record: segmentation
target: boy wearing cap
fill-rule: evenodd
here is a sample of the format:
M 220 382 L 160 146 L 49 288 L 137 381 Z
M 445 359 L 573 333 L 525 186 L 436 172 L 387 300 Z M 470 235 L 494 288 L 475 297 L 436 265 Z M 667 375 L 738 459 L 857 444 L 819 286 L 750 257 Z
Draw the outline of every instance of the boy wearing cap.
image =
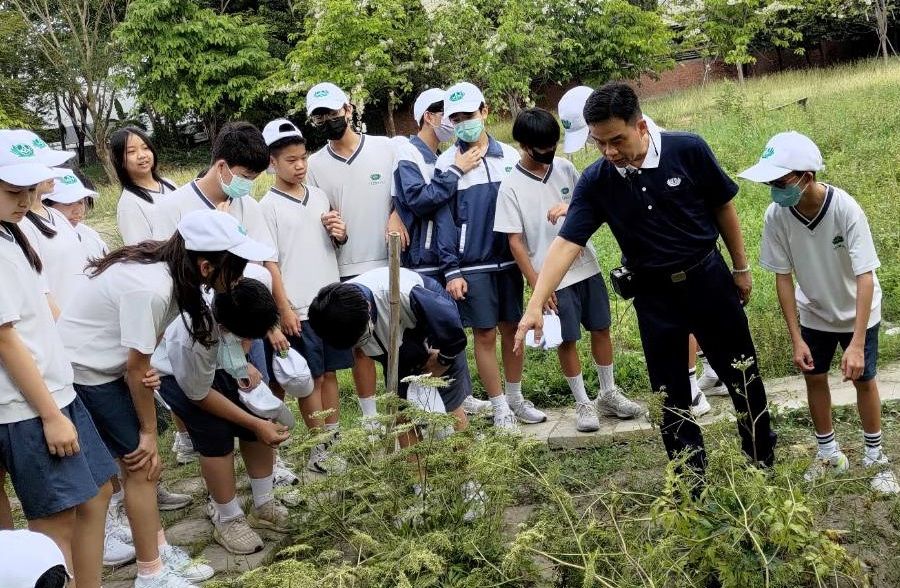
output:
M 331 208 L 326 194 L 319 188 L 307 184 L 307 153 L 305 137 L 288 119 L 277 119 L 267 124 L 262 132 L 270 152 L 270 167 L 275 175 L 275 184 L 259 203 L 277 251 L 277 262 L 273 264 L 273 293 L 278 304 L 282 331 L 287 340 L 277 348 L 267 344 L 267 366 L 271 371 L 274 353 L 282 354 L 292 347 L 305 358 L 315 379 L 315 388 L 311 394 L 298 400 L 304 422 L 310 430 L 322 429 L 338 435 L 340 402 L 336 371 L 353 367 L 353 353 L 348 350 L 338 350 L 326 345 L 308 322 L 308 308 L 318 289 L 340 279 L 336 249 L 347 241 L 346 227 L 340 214 Z M 319 473 L 327 473 L 328 443 L 322 443 L 313 448 L 307 464 L 309 470 Z M 312 416 L 323 411 L 332 411 L 324 420 Z
M 533 108 L 522 111 L 515 120 L 512 132 L 522 151 L 522 157 L 511 174 L 501 182 L 494 226 L 495 232 L 507 234 L 512 254 L 529 285 L 533 287 L 550 244 L 556 237 L 579 176 L 573 164 L 567 160 L 554 156 L 560 137 L 559 126 L 552 114 L 543 109 Z M 609 329 L 611 321 L 608 294 L 593 247 L 589 243 L 574 262 L 548 302 L 546 310 L 558 314 L 562 329 L 562 343 L 558 349 L 560 363 L 576 402 L 576 428 L 584 433 L 599 430 L 598 414 L 620 418 L 635 418 L 647 412 L 640 405 L 628 399 L 614 382 L 613 369 L 613 352 Z M 581 337 L 581 325 L 590 332 L 592 353 L 600 385 L 596 400 L 592 403 L 586 391 L 576 344 Z
M 448 204 L 453 195 L 460 176 L 450 171 L 434 173 L 439 145 L 453 137 L 453 127 L 443 115 L 445 90 L 432 88 L 417 96 L 413 110 L 419 132 L 406 139 L 397 139 L 392 189 L 395 209 L 406 227 L 410 237 L 409 247 L 400 255 L 403 266 L 430 277 L 443 284 L 445 280 L 441 268 L 440 249 L 452 250 L 456 247 L 454 221 Z M 465 174 L 481 163 L 477 148 L 456 154 L 454 165 Z M 490 410 L 491 404 L 468 395 L 464 402 L 464 410 L 469 414 Z
M 274 448 L 289 437 L 290 431 L 285 424 L 257 416 L 241 399 L 242 392 L 267 390 L 259 372 L 247 362 L 245 354 L 251 340 L 262 336 L 278 323 L 278 315 L 273 297 L 263 284 L 253 279 L 242 278 L 230 292 L 216 294 L 211 305 L 217 331 L 216 342 L 207 348 L 196 341 L 189 330 L 190 319 L 176 320 L 167 328 L 163 340 L 152 356 L 152 364 L 161 374 L 160 394 L 175 414 L 183 420 L 200 455 L 201 471 L 210 494 L 214 539 L 231 553 L 244 555 L 263 550 L 263 542 L 252 527 L 286 532 L 289 528 L 289 512 L 273 495 Z M 241 451 L 250 481 L 253 503 L 250 514 L 245 517 L 237 497 L 234 467 L 234 438 L 239 438 Z
M 516 324 L 522 314 L 523 280 L 510 251 L 506 236 L 493 233 L 496 204 L 500 184 L 512 171 L 520 156 L 515 149 L 496 140 L 487 133 L 484 126 L 488 111 L 482 92 L 470 82 L 460 82 L 449 88 L 445 94 L 443 114 L 452 121 L 457 142 L 437 159 L 436 168 L 439 173 L 454 174 L 459 177 L 452 196 L 451 207 L 455 225 L 454 246 L 451 250 L 442 252 L 442 264 L 448 291 L 457 303 L 464 326 L 473 328 L 476 363 L 480 377 L 493 407 L 494 426 L 510 429 L 517 429 L 516 419 L 528 424 L 543 422 L 547 416 L 522 397 L 521 388 L 523 359 L 512 352 Z M 474 150 L 481 162 L 467 173 L 455 165 L 457 154 Z M 505 385 L 501 387 L 500 372 L 496 357 L 496 333 L 500 329 Z
M 872 474 L 871 487 L 878 492 L 896 494 L 900 489 L 882 447 L 881 404 L 875 377 L 882 293 L 875 271 L 880 265 L 865 213 L 854 199 L 840 188 L 816 181 L 816 173 L 824 169 L 821 153 L 814 142 L 802 134 L 792 131 L 775 135 L 767 144 L 758 164 L 742 172 L 738 177 L 770 186 L 772 202 L 765 213 L 760 264 L 776 274 L 777 294 L 792 342 L 794 363 L 804 374 L 818 449 L 815 459 L 803 477 L 811 482 L 829 472 L 840 473 L 849 469 L 848 459 L 838 446 L 833 430 L 828 373 L 837 345 L 843 349 L 840 367 L 844 380 L 851 380 L 855 386 L 865 446 L 863 465 Z
M 326 146 L 310 156 L 307 184 L 324 190 L 332 209 L 341 216 L 346 225 L 347 241 L 338 249 L 337 256 L 340 279 L 347 280 L 371 269 L 388 266 L 388 258 L 385 232 L 396 231 L 405 236 L 406 232 L 397 214 L 392 212 L 391 191 L 391 177 L 394 161 L 394 142 L 389 138 L 357 133 L 351 124 L 354 108 L 346 94 L 333 83 L 323 82 L 312 87 L 306 95 L 306 111 L 312 125 L 323 133 L 328 141 Z M 380 428 L 375 418 L 377 414 L 375 398 L 375 365 L 365 354 L 356 353 L 353 371 L 356 390 L 366 428 L 374 430 Z

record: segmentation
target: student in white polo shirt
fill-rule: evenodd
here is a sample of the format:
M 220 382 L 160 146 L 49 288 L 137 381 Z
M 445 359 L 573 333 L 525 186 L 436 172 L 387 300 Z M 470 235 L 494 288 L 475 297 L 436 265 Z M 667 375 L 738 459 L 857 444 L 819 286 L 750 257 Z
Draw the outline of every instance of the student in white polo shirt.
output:
M 340 402 L 336 371 L 351 368 L 354 362 L 351 350 L 339 350 L 325 344 L 309 324 L 307 309 L 320 288 L 339 280 L 339 274 L 336 250 L 347 241 L 345 225 L 339 213 L 331 208 L 327 197 L 321 189 L 307 184 L 307 152 L 305 138 L 293 123 L 285 119 L 278 119 L 266 124 L 263 134 L 270 151 L 271 168 L 275 175 L 275 184 L 259 203 L 276 247 L 278 260 L 272 273 L 274 277 L 273 292 L 278 305 L 282 330 L 289 343 L 278 350 L 266 345 L 267 365 L 271 372 L 274 352 L 281 353 L 292 347 L 305 358 L 315 379 L 315 387 L 311 394 L 298 400 L 304 422 L 310 430 L 322 429 L 337 435 L 339 430 Z M 317 473 L 327 473 L 329 443 L 321 443 L 312 448 L 306 468 Z M 324 420 L 313 416 L 325 410 L 333 411 Z M 275 387 L 274 374 L 270 372 L 270 381 Z
M 104 256 L 109 253 L 109 248 L 98 232 L 83 222 L 87 212 L 93 209 L 96 192 L 86 187 L 74 173 L 68 173 L 55 179 L 53 191 L 43 197 L 43 201 L 45 205 L 56 210 L 62 214 L 74 228 L 85 251 L 87 259 L 96 259 Z
M 839 473 L 849 469 L 848 458 L 840 449 L 834 435 L 828 374 L 837 346 L 843 348 L 840 369 L 845 380 L 851 380 L 855 386 L 865 448 L 863 464 L 871 477 L 871 487 L 878 492 L 896 494 L 900 489 L 882 447 L 881 404 L 876 379 L 877 355 L 882 293 L 875 271 L 880 265 L 865 213 L 856 201 L 840 188 L 817 181 L 817 173 L 824 169 L 822 156 L 814 142 L 802 134 L 792 131 L 775 135 L 768 143 L 758 163 L 738 176 L 770 186 L 772 201 L 765 214 L 760 262 L 763 267 L 775 273 L 777 293 L 792 342 L 794 365 L 804 373 L 810 410 L 818 446 L 816 457 L 804 476 L 807 481 L 813 481 L 830 472 Z
M 508 235 L 510 250 L 529 285 L 533 287 L 547 251 L 556 237 L 579 176 L 572 162 L 554 156 L 560 137 L 559 125 L 551 113 L 538 107 L 523 111 L 517 116 L 512 129 L 513 137 L 519 144 L 523 156 L 509 176 L 501 182 L 493 230 Z M 560 364 L 576 402 L 576 428 L 584 433 L 599 430 L 598 414 L 620 418 L 635 418 L 647 412 L 640 405 L 628 399 L 613 381 L 613 349 L 609 331 L 611 320 L 608 294 L 593 247 L 589 244 L 576 259 L 548 302 L 547 310 L 557 314 L 561 322 L 562 342 L 558 349 Z M 586 391 L 576 344 L 581 337 L 581 325 L 590 332 L 592 353 L 600 385 L 596 400 L 592 403 Z
M 357 133 L 351 124 L 354 108 L 346 94 L 333 83 L 324 82 L 315 85 L 307 92 L 306 103 L 307 115 L 314 126 L 323 132 L 328 141 L 326 146 L 310 156 L 307 184 L 324 191 L 333 210 L 338 212 L 346 225 L 347 240 L 339 249 L 337 255 L 340 279 L 348 280 L 364 272 L 388 265 L 385 231 L 395 230 L 406 236 L 405 227 L 391 207 L 391 181 L 394 162 L 394 145 L 390 138 Z M 376 428 L 375 417 L 377 413 L 374 396 L 376 383 L 374 362 L 362 353 L 355 352 L 354 381 L 361 408 L 367 428 Z

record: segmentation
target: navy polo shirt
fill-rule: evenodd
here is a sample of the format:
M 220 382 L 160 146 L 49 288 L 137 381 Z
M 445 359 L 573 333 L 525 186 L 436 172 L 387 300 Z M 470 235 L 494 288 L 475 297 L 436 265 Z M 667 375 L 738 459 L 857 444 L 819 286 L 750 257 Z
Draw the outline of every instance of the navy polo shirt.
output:
M 559 236 L 583 247 L 602 224 L 608 223 L 622 251 L 624 264 L 631 269 L 682 269 L 712 250 L 719 236 L 714 210 L 726 204 L 738 193 L 738 187 L 721 168 L 707 143 L 699 136 L 689 133 L 663 131 L 660 137 L 658 166 L 632 170 L 624 178 L 613 164 L 603 158 L 586 168 L 575 188 L 570 206 Z

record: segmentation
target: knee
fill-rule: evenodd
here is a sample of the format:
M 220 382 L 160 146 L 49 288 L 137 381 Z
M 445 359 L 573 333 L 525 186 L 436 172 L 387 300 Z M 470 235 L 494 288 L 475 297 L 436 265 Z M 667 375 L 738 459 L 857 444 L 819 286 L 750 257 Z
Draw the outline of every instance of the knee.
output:
M 490 329 L 474 329 L 473 334 L 475 343 L 480 346 L 494 346 L 496 343 L 496 330 L 492 328 Z
M 608 329 L 601 329 L 603 330 L 591 331 L 591 341 L 594 343 L 608 343 L 611 341 L 610 330 Z

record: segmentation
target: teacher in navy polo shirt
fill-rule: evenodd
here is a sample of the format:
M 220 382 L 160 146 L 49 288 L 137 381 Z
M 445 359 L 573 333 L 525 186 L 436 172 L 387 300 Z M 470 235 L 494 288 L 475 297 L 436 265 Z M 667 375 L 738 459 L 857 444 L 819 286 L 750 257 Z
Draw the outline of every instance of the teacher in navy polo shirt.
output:
M 688 466 L 702 472 L 706 463 L 702 432 L 690 415 L 691 387 L 685 365 L 688 354 L 688 335 L 694 333 L 710 363 L 727 386 L 737 413 L 743 450 L 755 462 L 771 466 L 776 435 L 771 429 L 765 392 L 756 361 L 747 361 L 746 375 L 732 364 L 757 357 L 743 308 L 750 298 L 752 281 L 736 210 L 732 201 L 739 188 L 721 168 L 706 142 L 695 134 L 663 131 L 643 118 L 635 91 L 626 84 L 610 83 L 593 92 L 583 108 L 591 139 L 604 156 L 586 169 L 576 187 L 564 225 L 549 250 L 517 334 L 517 349 L 521 349 L 525 333 L 532 328 L 540 335 L 543 305 L 596 230 L 606 222 L 621 248 L 623 265 L 633 275 L 625 289 L 632 291 L 651 387 L 665 395 L 661 434 L 670 459 L 689 451 Z M 728 267 L 717 246 L 720 234 L 730 255 L 733 270 Z

